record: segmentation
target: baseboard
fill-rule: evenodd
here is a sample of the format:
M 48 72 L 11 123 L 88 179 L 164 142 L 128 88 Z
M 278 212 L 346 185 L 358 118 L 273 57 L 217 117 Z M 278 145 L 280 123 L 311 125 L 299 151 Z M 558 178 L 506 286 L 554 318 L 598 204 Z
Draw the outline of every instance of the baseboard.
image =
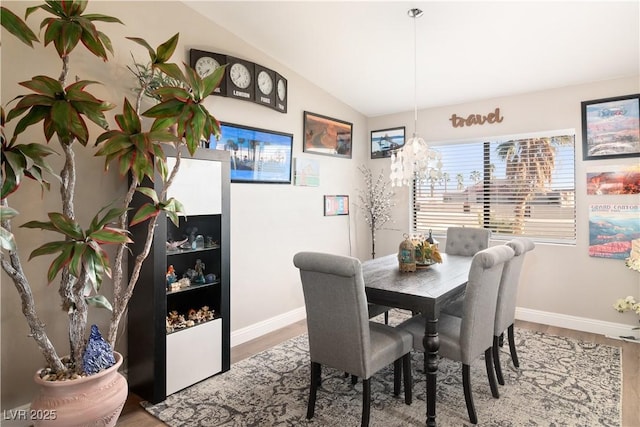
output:
M 634 336 L 638 337 L 640 331 L 631 329 L 634 326 L 618 323 L 601 321 L 587 318 L 580 317 L 523 308 L 517 306 L 515 315 L 516 319 L 575 330 L 603 335 L 612 337 L 627 336 Z
M 517 307 L 515 315 L 516 319 L 575 330 L 593 333 L 611 337 L 628 336 L 635 336 L 640 338 L 640 330 L 631 330 L 632 326 L 618 323 L 601 321 L 587 318 Z M 239 345 L 266 334 L 272 332 L 306 318 L 306 313 L 303 306 L 283 314 L 232 332 L 230 338 L 232 347 Z
M 232 332 L 230 337 L 231 347 L 239 345 L 292 324 L 298 321 L 306 318 L 306 312 L 304 306 L 271 318 Z

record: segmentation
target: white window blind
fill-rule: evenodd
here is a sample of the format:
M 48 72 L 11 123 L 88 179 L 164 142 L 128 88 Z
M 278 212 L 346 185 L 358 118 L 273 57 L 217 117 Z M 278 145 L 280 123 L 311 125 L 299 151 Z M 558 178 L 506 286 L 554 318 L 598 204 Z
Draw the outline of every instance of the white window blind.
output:
M 575 195 L 575 131 L 562 131 L 552 133 L 489 139 L 475 142 L 433 144 L 432 148 L 441 154 L 442 170 L 432 170 L 427 179 L 415 183 L 413 194 L 413 231 L 424 234 L 431 229 L 435 235 L 445 235 L 449 226 L 463 226 L 487 228 L 491 229 L 494 237 L 521 235 L 540 241 L 575 244 L 576 232 Z

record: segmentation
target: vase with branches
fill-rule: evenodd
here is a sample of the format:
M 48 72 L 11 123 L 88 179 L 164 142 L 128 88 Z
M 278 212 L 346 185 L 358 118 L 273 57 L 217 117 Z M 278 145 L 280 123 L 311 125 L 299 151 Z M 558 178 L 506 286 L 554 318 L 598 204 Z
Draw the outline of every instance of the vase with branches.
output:
M 96 27 L 97 22 L 123 24 L 118 18 L 86 12 L 88 1 L 60 1 L 47 0 L 42 5 L 26 8 L 24 20 L 6 7 L 1 8 L 2 27 L 29 46 L 40 41 L 25 22 L 34 12 L 47 13 L 40 26 L 44 31 L 44 45 L 54 47 L 61 62 L 61 72 L 58 77 L 38 76 L 18 84 L 31 91 L 11 101 L 17 103 L 6 113 L 2 107 L 2 176 L 0 244 L 0 261 L 3 270 L 12 281 L 20 297 L 23 315 L 48 367 L 54 372 L 84 375 L 83 356 L 87 343 L 89 306 L 103 308 L 112 311 L 107 340 L 114 349 L 119 325 L 138 280 L 140 269 L 149 254 L 158 214 L 163 211 L 176 223 L 182 207 L 178 200 L 167 198 L 167 191 L 179 169 L 179 156 L 173 169 L 168 170 L 163 147 L 170 145 L 177 149 L 184 145 L 192 155 L 202 140 L 220 133 L 219 122 L 204 108 L 203 101 L 220 83 L 224 74 L 224 66 L 203 79 L 185 63 L 184 69 L 169 61 L 178 44 L 179 34 L 175 35 L 154 49 L 143 39 L 132 36 L 128 39 L 146 48 L 149 54 L 150 66 L 146 75 L 139 79 L 140 90 L 133 104 L 124 96 L 121 113 L 115 115 L 116 128 L 110 126 L 105 113 L 116 106 L 112 103 L 99 99 L 85 89 L 95 81 L 79 80 L 69 83 L 71 53 L 83 46 L 100 60 L 108 62 L 108 53 L 114 54 L 110 38 Z M 61 212 L 50 212 L 45 220 L 39 219 L 23 222 L 21 227 L 57 233 L 59 237 L 32 250 L 29 259 L 39 256 L 54 256 L 47 273 L 46 282 L 57 281 L 62 310 L 67 315 L 69 348 L 59 353 L 50 340 L 44 324 L 38 316 L 31 283 L 38 280 L 29 277 L 18 250 L 19 243 L 12 232 L 14 222 L 22 217 L 9 203 L 19 192 L 24 179 L 31 179 L 42 185 L 44 197 L 53 197 L 51 181 L 59 180 Z M 82 200 L 77 198 L 76 186 L 86 184 L 77 178 L 77 150 L 89 150 L 96 146 L 95 156 L 104 156 L 106 171 L 112 163 L 123 178 L 129 178 L 128 189 L 122 200 L 99 209 L 89 224 L 83 227 L 77 220 L 77 208 L 85 208 Z M 135 261 L 129 277 L 125 277 L 124 268 L 131 242 L 128 227 L 145 223 L 147 228 L 144 249 L 135 255 Z M 44 123 L 40 142 L 18 143 L 26 129 Z M 164 185 L 159 194 L 139 184 L 145 179 L 153 179 L 158 171 Z M 46 160 L 59 149 L 65 159 L 58 176 Z M 137 190 L 150 200 L 136 212 L 129 212 L 130 203 Z M 141 113 L 141 98 L 145 92 L 153 94 L 159 103 Z M 109 277 L 113 283 L 113 302 L 99 292 L 103 283 Z M 149 88 L 161 73 L 176 84 Z M 105 245 L 117 246 L 113 261 L 106 255 Z M 96 126 L 102 132 L 96 137 L 89 136 Z M 17 120 L 10 134 L 5 124 Z M 63 363 L 60 354 L 69 355 L 70 363 Z M 151 124 L 143 130 L 143 117 Z M 55 149 L 50 146 L 51 139 L 58 142 Z
M 371 256 L 375 259 L 375 253 L 376 231 L 381 229 L 391 218 L 392 209 L 395 204 L 393 200 L 394 193 L 390 189 L 390 183 L 385 179 L 386 175 L 382 169 L 377 178 L 374 178 L 371 170 L 363 165 L 358 168 L 363 175 L 365 185 L 364 189 L 359 190 L 359 207 L 363 214 L 365 221 L 370 228 L 371 236 Z

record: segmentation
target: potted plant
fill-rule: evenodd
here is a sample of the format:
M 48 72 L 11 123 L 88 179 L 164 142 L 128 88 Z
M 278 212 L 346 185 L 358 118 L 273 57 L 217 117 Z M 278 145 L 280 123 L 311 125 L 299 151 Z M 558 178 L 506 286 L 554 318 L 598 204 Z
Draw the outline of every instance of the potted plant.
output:
M 79 80 L 69 83 L 69 57 L 83 46 L 98 58 L 107 61 L 109 52 L 113 53 L 110 38 L 95 27 L 97 22 L 123 24 L 117 17 L 86 13 L 87 2 L 78 0 L 60 1 L 48 0 L 43 4 L 25 9 L 25 21 L 5 7 L 1 8 L 1 23 L 5 29 L 31 47 L 38 39 L 25 22 L 32 13 L 42 11 L 48 13 L 39 27 L 44 30 L 44 45 L 54 47 L 61 61 L 61 74 L 55 77 L 39 75 L 18 84 L 31 91 L 11 101 L 8 112 L 1 111 L 2 180 L 0 212 L 0 262 L 4 271 L 11 279 L 20 297 L 24 316 L 33 337 L 43 355 L 50 379 L 85 377 L 87 373 L 85 356 L 89 340 L 88 311 L 91 306 L 110 310 L 112 315 L 105 341 L 114 349 L 119 325 L 137 282 L 140 269 L 149 252 L 158 214 L 163 211 L 176 222 L 182 205 L 175 199 L 167 199 L 167 191 L 180 166 L 179 155 L 174 169 L 168 171 L 163 148 L 167 144 L 177 147 L 184 144 L 193 155 L 201 140 L 220 133 L 218 122 L 201 103 L 220 83 L 224 75 L 224 66 L 203 79 L 186 64 L 183 69 L 169 61 L 177 46 L 179 34 L 154 49 L 142 38 L 128 38 L 148 49 L 152 71 L 140 81 L 139 95 L 133 105 L 125 96 L 121 113 L 115 115 L 116 128 L 111 128 L 105 113 L 116 106 L 92 95 L 87 89 L 95 81 Z M 53 256 L 47 275 L 47 282 L 57 282 L 62 308 L 68 317 L 69 348 L 59 351 L 53 345 L 37 313 L 28 269 L 18 253 L 18 244 L 12 231 L 19 218 L 21 227 L 58 233 L 58 238 L 32 250 L 30 257 Z M 127 194 L 116 204 L 99 208 L 88 226 L 80 224 L 76 218 L 76 207 L 82 205 L 82 200 L 76 200 L 76 185 L 84 184 L 77 180 L 76 150 L 92 150 L 105 158 L 105 170 L 115 163 L 116 169 L 124 179 L 129 178 Z M 11 199 L 20 194 L 20 185 L 27 177 L 42 185 L 45 197 L 52 197 L 50 180 L 60 180 L 61 212 L 37 213 L 32 221 L 22 220 L 23 215 L 11 208 Z M 147 230 L 143 252 L 137 254 L 130 278 L 123 270 L 131 241 L 127 227 L 146 222 Z M 180 85 L 158 87 L 153 92 L 160 102 L 141 114 L 141 98 L 151 81 L 156 81 L 160 72 Z M 153 179 L 157 170 L 165 183 L 160 195 L 138 185 L 145 179 Z M 43 133 L 40 141 L 23 143 L 24 131 L 34 125 L 42 125 Z M 136 212 L 127 212 L 136 190 L 149 197 L 149 202 Z M 58 176 L 46 160 L 55 152 L 64 157 L 64 165 Z M 106 277 L 114 281 L 112 302 L 99 292 Z M 103 133 L 93 138 L 90 134 L 91 122 L 103 129 Z M 113 262 L 109 258 L 104 245 L 117 245 Z M 143 116 L 152 120 L 148 130 L 143 129 Z M 17 120 L 10 135 L 4 125 Z M 113 418 L 114 424 L 121 409 L 121 404 Z M 58 412 L 56 417 L 60 423 L 62 414 Z
M 631 311 L 638 315 L 640 318 L 640 302 L 632 295 L 619 299 L 614 303 L 613 308 L 620 313 Z M 632 249 L 631 255 L 625 259 L 625 265 L 631 270 L 638 272 L 640 272 L 640 252 L 638 249 L 639 244 L 635 239 Z M 627 336 L 621 336 L 621 338 L 637 341 L 639 339 L 634 335 Z M 632 330 L 640 330 L 640 326 L 636 327 L 633 327 Z

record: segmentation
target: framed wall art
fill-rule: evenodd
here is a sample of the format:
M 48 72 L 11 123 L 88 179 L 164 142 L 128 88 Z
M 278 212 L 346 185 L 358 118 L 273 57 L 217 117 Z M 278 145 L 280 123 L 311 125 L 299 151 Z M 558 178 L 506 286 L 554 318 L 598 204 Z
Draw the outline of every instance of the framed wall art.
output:
M 625 259 L 630 256 L 633 240 L 640 238 L 640 205 L 634 204 L 594 204 L 589 206 L 589 256 L 594 257 L 617 259 Z
M 399 149 L 405 144 L 405 127 L 398 127 L 396 128 L 391 128 L 371 131 L 371 159 L 382 158 L 387 158 L 391 156 L 392 151 Z
M 640 194 L 640 165 L 635 166 L 610 166 L 594 172 L 587 172 L 587 195 L 629 195 Z
M 324 195 L 324 216 L 330 216 L 349 215 L 349 195 Z
M 315 160 L 303 158 L 294 158 L 294 185 L 299 186 L 306 186 L 315 187 L 319 186 L 320 175 L 319 174 L 319 162 Z
M 347 158 L 352 158 L 352 123 L 305 111 L 304 114 L 304 132 L 303 151 L 305 152 Z
M 640 94 L 629 95 L 581 102 L 583 143 L 583 160 L 591 160 L 640 156 Z
M 231 152 L 231 183 L 268 183 L 291 184 L 293 134 L 221 122 L 221 136 L 217 142 L 212 136 L 210 143 L 210 148 Z

